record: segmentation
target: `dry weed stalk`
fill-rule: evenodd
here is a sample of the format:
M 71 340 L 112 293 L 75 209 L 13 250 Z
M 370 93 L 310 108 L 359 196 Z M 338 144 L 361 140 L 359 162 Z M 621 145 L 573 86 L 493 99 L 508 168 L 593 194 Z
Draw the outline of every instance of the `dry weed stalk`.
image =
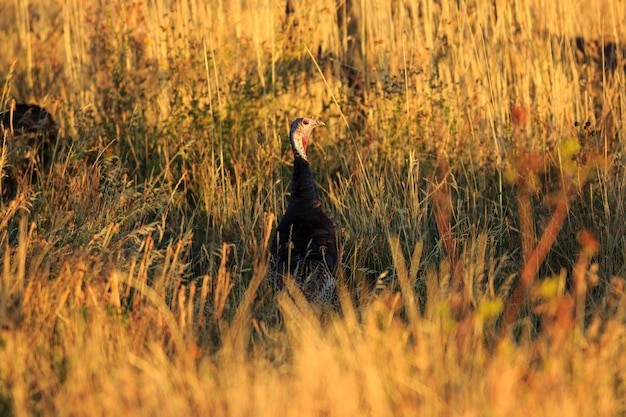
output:
M 536 235 L 534 219 L 534 212 L 531 200 L 531 182 L 536 173 L 541 170 L 543 159 L 536 153 L 528 152 L 523 149 L 523 145 L 528 141 L 524 136 L 526 124 L 528 120 L 528 108 L 516 100 L 511 107 L 511 116 L 513 128 L 513 141 L 518 145 L 518 154 L 520 159 L 518 164 L 517 191 L 518 214 L 520 222 L 521 243 L 524 262 L 528 262 L 530 256 L 536 244 Z
M 157 308 L 171 335 L 176 350 L 182 355 L 184 360 L 190 359 L 185 354 L 187 351 L 187 346 L 185 343 L 184 335 L 172 311 L 166 303 L 161 295 L 150 286 L 144 285 L 144 281 L 138 281 L 136 280 L 132 282 L 119 273 L 117 276 L 121 282 L 139 292 L 142 296 L 153 304 Z M 69 275 L 73 272 L 68 271 Z
M 202 279 L 202 283 L 200 291 L 200 299 L 198 307 L 198 323 L 202 326 L 206 319 L 205 314 L 206 305 L 209 294 L 211 288 L 212 280 L 210 275 L 204 275 Z
M 536 243 L 536 237 L 533 206 L 531 200 L 532 181 L 537 173 L 541 172 L 543 158 L 539 154 L 524 149 L 525 140 L 523 136 L 528 119 L 528 109 L 517 100 L 511 106 L 510 111 L 513 128 L 513 138 L 518 147 L 517 151 L 518 157 L 515 168 L 511 169 L 507 174 L 509 181 L 515 183 L 517 191 L 518 214 L 520 222 L 521 245 L 523 254 L 524 265 L 521 272 L 519 281 L 504 311 L 503 322 L 500 331 L 500 338 L 509 333 L 513 324 L 517 319 L 542 263 L 548 254 L 568 214 L 571 195 L 571 182 L 568 175 L 564 175 L 562 191 L 557 200 L 556 207 L 554 212 L 538 243 Z
M 571 182 L 565 178 L 566 185 L 558 198 L 555 210 L 538 243 L 531 253 L 524 265 L 520 275 L 520 279 L 513 293 L 506 306 L 503 317 L 503 321 L 500 332 L 500 339 L 509 334 L 513 324 L 517 319 L 524 303 L 538 273 L 541 265 L 548 254 L 554 243 L 559 232 L 567 217 L 571 196 Z
M 463 273 L 459 255 L 457 241 L 452 230 L 451 211 L 452 213 L 452 201 L 450 179 L 450 170 L 449 163 L 446 157 L 439 157 L 438 163 L 435 176 L 435 188 L 432 194 L 433 211 L 437 227 L 444 249 L 449 261 L 452 281 L 452 288 L 459 293 L 462 291 L 462 281 Z
M 598 240 L 591 231 L 585 229 L 578 233 L 577 237 L 581 247 L 578 259 L 573 269 L 572 273 L 574 288 L 576 323 L 582 329 L 584 325 L 586 298 L 589 287 L 596 285 L 598 281 L 598 277 L 591 267 L 590 262 L 592 258 L 598 254 L 600 248 Z
M 580 188 L 587 181 L 594 170 L 602 167 L 601 160 L 595 152 L 586 156 L 581 164 L 581 146 L 576 139 L 564 139 L 560 145 L 559 153 L 561 180 L 561 190 L 556 199 L 556 207 L 538 243 L 534 245 L 535 237 L 529 181 L 541 168 L 541 156 L 531 152 L 520 150 L 517 170 L 509 172 L 510 178 L 514 180 L 517 186 L 518 207 L 521 226 L 520 226 L 522 245 L 524 253 L 524 265 L 520 274 L 520 279 L 510 299 L 504 312 L 502 325 L 500 329 L 500 338 L 506 337 L 517 318 L 538 274 L 541 265 L 550 251 L 568 215 L 575 187 Z M 564 318 L 566 313 L 576 306 L 579 324 L 582 320 L 586 290 L 585 278 L 589 260 L 596 252 L 597 243 L 590 232 L 583 232 L 579 236 L 583 249 L 573 271 L 576 303 L 566 297 L 562 298 L 559 313 L 562 324 L 569 321 Z M 520 107 L 512 106 L 513 121 L 516 126 L 521 125 L 526 113 Z
M 389 241 L 394 264 L 397 273 L 406 312 L 411 325 L 416 326 L 420 318 L 419 312 L 417 295 L 414 290 L 415 281 L 411 277 L 416 277 L 423 246 L 421 242 L 415 246 L 413 255 L 411 259 L 410 271 L 407 271 L 406 263 L 402 252 L 399 238 L 390 236 Z
M 260 255 L 255 264 L 254 275 L 242 297 L 231 323 L 225 331 L 222 339 L 223 347 L 222 354 L 228 356 L 234 356 L 243 361 L 246 347 L 249 339 L 251 323 L 251 312 L 253 303 L 259 287 L 262 281 L 266 277 L 269 266 L 269 243 L 275 218 L 274 214 L 266 214 L 264 224 L 264 232 Z
M 223 242 L 222 249 L 222 255 L 217 277 L 213 291 L 214 301 L 214 308 L 213 317 L 216 321 L 222 318 L 228 297 L 233 286 L 230 277 L 230 272 L 227 270 L 226 265 L 229 255 L 231 249 L 229 245 Z

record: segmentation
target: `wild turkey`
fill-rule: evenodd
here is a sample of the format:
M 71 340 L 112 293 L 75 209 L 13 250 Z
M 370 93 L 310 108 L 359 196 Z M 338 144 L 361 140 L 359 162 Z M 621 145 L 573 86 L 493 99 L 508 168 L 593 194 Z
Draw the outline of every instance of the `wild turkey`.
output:
M 277 286 L 282 287 L 282 274 L 291 273 L 310 301 L 327 302 L 331 300 L 335 289 L 335 280 L 333 275 L 340 261 L 340 250 L 341 242 L 340 229 L 335 221 L 331 218 L 318 194 L 306 152 L 312 130 L 318 126 L 324 126 L 323 122 L 310 118 L 298 118 L 292 123 L 290 131 L 290 140 L 294 155 L 294 162 L 291 195 L 286 212 L 279 223 L 273 243 L 272 252 L 274 269 L 278 278 Z
M 58 127 L 47 110 L 37 105 L 21 104 L 13 104 L 12 108 L 0 112 L 0 133 L 3 139 L 7 136 L 7 155 L 3 155 L 4 163 L 2 170 L 2 196 L 6 201 L 15 197 L 20 182 L 30 173 L 34 176 L 50 162 L 53 144 L 58 132 Z

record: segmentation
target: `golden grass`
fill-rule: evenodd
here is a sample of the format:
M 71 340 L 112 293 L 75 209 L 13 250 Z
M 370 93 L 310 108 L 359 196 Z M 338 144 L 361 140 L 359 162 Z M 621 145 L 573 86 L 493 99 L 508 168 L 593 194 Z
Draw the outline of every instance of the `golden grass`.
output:
M 181 0 L 41 2 L 20 0 L 0 5 L 1 70 L 5 80 L 0 102 L 36 102 L 48 108 L 62 128 L 52 164 L 35 184 L 24 181 L 15 200 L 0 202 L 0 415 L 226 415 L 230 416 L 469 415 L 623 415 L 626 411 L 625 281 L 624 160 L 621 138 L 626 121 L 623 44 L 626 34 L 626 4 L 620 0 L 519 1 L 291 1 L 293 12 L 285 13 L 285 2 L 254 0 L 243 2 Z M 325 121 L 329 129 L 316 133 L 309 154 L 323 198 L 343 228 L 345 243 L 338 309 L 310 305 L 292 281 L 277 292 L 268 274 L 270 234 L 286 205 L 292 156 L 286 137 L 290 120 L 311 114 Z M 618 49 L 615 56 L 601 46 L 610 42 Z M 2 140 L 10 147 L 14 138 L 7 132 Z M 577 46 L 576 37 L 585 38 L 584 52 Z M 3 149 L 2 166 L 13 163 Z

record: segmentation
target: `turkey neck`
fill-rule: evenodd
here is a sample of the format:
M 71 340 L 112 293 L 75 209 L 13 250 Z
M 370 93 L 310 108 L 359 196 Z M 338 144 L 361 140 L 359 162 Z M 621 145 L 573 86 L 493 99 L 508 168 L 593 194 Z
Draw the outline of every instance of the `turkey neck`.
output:
M 313 174 L 307 161 L 300 157 L 296 156 L 294 162 L 291 197 L 290 204 L 295 204 L 306 203 L 310 201 L 314 201 L 318 199 L 318 195 L 316 190 L 314 178 Z

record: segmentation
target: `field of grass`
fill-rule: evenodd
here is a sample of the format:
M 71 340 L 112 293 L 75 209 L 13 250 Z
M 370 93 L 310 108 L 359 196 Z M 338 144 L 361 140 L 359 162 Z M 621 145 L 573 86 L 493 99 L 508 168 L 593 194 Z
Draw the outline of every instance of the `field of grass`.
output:
M 626 157 L 622 143 L 626 125 L 626 78 L 623 48 L 626 35 L 625 0 L 361 1 L 256 0 L 16 1 L 0 3 L 2 110 L 14 100 L 46 106 L 61 127 L 50 166 L 39 166 L 38 181 L 23 180 L 16 198 L 0 204 L 0 416 L 58 415 L 375 416 L 455 415 L 480 416 L 613 416 L 626 414 Z M 327 124 L 315 130 L 308 154 L 322 198 L 344 232 L 343 264 L 339 272 L 339 307 L 311 305 L 292 284 L 279 292 L 270 279 L 268 241 L 287 205 L 293 156 L 288 141 L 289 123 L 298 116 L 315 116 Z M 4 146 L 13 146 L 7 131 Z

